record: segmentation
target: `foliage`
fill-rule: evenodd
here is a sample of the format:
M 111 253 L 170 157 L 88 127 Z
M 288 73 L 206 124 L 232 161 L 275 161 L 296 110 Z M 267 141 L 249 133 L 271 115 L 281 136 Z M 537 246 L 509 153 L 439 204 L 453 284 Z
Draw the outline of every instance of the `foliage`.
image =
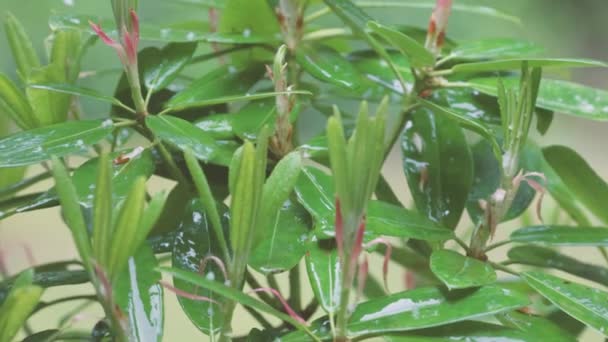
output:
M 608 121 L 608 92 L 542 76 L 544 70 L 607 67 L 599 60 L 541 57 L 538 45 L 510 39 L 491 39 L 462 43 L 446 38 L 452 0 L 437 0 L 436 4 L 339 0 L 184 0 L 184 6 L 209 16 L 206 21 L 166 25 L 139 21 L 137 0 L 112 0 L 113 18 L 102 20 L 66 14 L 52 16 L 47 58 L 40 58 L 19 19 L 8 13 L 3 23 L 17 70 L 16 81 L 0 73 L 0 219 L 58 206 L 81 260 L 34 266 L 14 276 L 0 268 L 0 341 L 14 340 L 22 326 L 26 342 L 67 338 L 126 341 L 161 341 L 164 335 L 164 296 L 175 293 L 188 320 L 212 340 L 259 341 L 361 340 L 382 335 L 387 341 L 483 340 L 572 341 L 587 327 L 608 336 L 608 292 L 608 268 L 561 254 L 557 246 L 598 248 L 608 263 L 608 228 L 594 227 L 596 221 L 607 224 L 608 185 L 577 152 L 566 146 L 545 146 L 529 137 L 534 120 L 541 135 L 549 129 L 556 113 L 597 121 Z M 26 321 L 39 310 L 77 298 L 96 303 L 106 315 L 86 333 L 72 329 L 69 320 L 40 332 L 32 331 Z M 90 45 L 101 42 L 114 50 L 122 73 L 113 95 L 82 87 L 80 62 Z M 400 11 L 409 6 L 433 9 L 427 31 L 417 27 L 392 27 L 374 20 L 365 10 L 381 6 Z M 380 172 L 395 145 L 401 147 L 404 171 L 413 205 L 407 206 L 396 195 L 407 192 L 388 182 Z M 93 294 L 41 302 L 45 287 L 90 282 Z M 235 325 L 234 312 L 239 304 L 259 323 L 246 335 Z M 107 103 L 108 115 L 95 119 L 81 110 L 82 97 Z M 512 16 L 484 7 L 453 5 L 458 11 L 517 22 Z M 176 182 L 170 192 L 150 193 L 149 178 L 154 175 Z M 406 273 L 405 287 L 387 283 L 390 261 Z M 370 270 L 375 254 L 383 254 L 384 290 Z M 551 219 L 543 222 L 541 203 L 546 192 L 557 202 Z M 519 225 L 507 239 L 491 242 L 507 220 Z M 32 194 L 29 187 L 52 176 L 55 185 L 42 193 Z M 491 250 L 513 244 L 505 260 L 496 260 Z M 319 18 L 331 15 L 344 24 L 338 28 L 325 25 Z M 278 284 L 275 275 L 288 274 L 287 284 Z M 552 274 L 551 269 L 567 272 L 568 279 Z M 309 287 L 314 296 L 305 299 L 303 287 Z

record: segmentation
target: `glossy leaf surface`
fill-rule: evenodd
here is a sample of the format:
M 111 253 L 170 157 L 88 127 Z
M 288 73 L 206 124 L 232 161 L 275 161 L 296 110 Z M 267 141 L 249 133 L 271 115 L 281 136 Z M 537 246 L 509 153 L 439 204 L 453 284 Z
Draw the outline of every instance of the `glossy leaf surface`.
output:
M 375 22 L 370 22 L 367 26 L 374 32 L 382 37 L 409 58 L 411 64 L 416 67 L 434 66 L 435 58 L 432 53 L 414 39 L 398 31 Z
M 196 44 L 192 43 L 176 43 L 168 45 L 161 49 L 155 48 L 149 48 L 141 52 L 139 58 L 143 72 L 143 81 L 149 91 L 156 91 L 164 88 L 170 84 L 179 74 L 184 67 L 188 64 L 196 48 Z
M 330 313 L 335 313 L 338 309 L 341 290 L 340 284 L 341 280 L 341 268 L 336 249 L 330 243 L 311 241 L 306 245 L 306 268 L 311 287 L 316 298 L 325 312 Z
M 532 226 L 519 229 L 513 232 L 510 236 L 510 240 L 518 242 L 536 243 L 560 246 L 608 246 L 608 228 L 584 227 L 556 226 L 541 225 L 539 226 Z
M 444 249 L 433 252 L 430 259 L 430 267 L 434 274 L 450 289 L 460 289 L 485 285 L 495 283 L 497 278 L 494 269 L 488 264 L 479 260 L 467 257 L 454 251 Z
M 328 47 L 321 47 L 317 49 L 310 47 L 303 46 L 297 50 L 296 57 L 299 64 L 304 70 L 314 77 L 322 81 L 341 87 L 348 89 L 353 89 L 359 87 L 361 80 L 359 74 L 352 64 L 336 51 Z
M 456 227 L 464 209 L 466 199 L 473 183 L 473 163 L 470 150 L 460 126 L 439 113 L 435 113 L 425 110 L 420 110 L 415 112 L 411 119 L 406 126 L 402 141 L 403 165 L 410 189 L 418 210 L 432 220 L 452 229 Z
M 540 272 L 527 272 L 523 274 L 523 279 L 533 288 L 558 307 L 573 317 L 593 328 L 605 335 L 608 330 L 608 293 L 603 291 L 567 281 L 551 275 Z
M 93 120 L 88 121 L 73 121 L 17 133 L 0 139 L 0 167 L 12 167 L 33 164 L 47 160 L 53 155 L 59 157 L 71 154 L 86 152 L 91 145 L 96 143 L 105 137 L 111 132 L 113 125 L 111 121 Z

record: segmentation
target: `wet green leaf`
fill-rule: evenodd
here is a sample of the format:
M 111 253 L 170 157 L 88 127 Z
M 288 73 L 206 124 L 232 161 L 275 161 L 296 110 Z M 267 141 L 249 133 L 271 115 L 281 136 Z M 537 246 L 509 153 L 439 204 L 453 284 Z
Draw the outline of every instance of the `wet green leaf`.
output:
M 324 311 L 331 314 L 338 310 L 341 291 L 340 283 L 342 277 L 340 264 L 336 249 L 333 245 L 315 241 L 310 241 L 306 246 L 306 267 L 311 287 L 316 298 L 319 302 Z
M 542 48 L 535 44 L 530 42 L 517 40 L 510 38 L 501 38 L 497 39 L 486 39 L 463 42 L 451 50 L 447 56 L 441 60 L 471 60 L 494 59 L 500 59 L 518 57 L 531 57 L 543 52 Z
M 541 108 L 551 110 L 560 113 L 568 114 L 588 119 L 595 120 L 604 121 L 608 120 L 608 92 L 565 81 L 548 79 L 543 79 L 541 83 L 538 97 L 536 105 Z M 493 96 L 497 96 L 497 78 L 478 78 L 467 81 L 470 86 L 482 92 Z M 502 80 L 507 88 L 512 88 L 517 86 L 520 78 L 514 77 L 509 77 Z
M 433 272 L 450 290 L 455 289 L 460 289 L 473 287 L 477 287 L 490 284 L 495 283 L 497 278 L 496 274 L 493 268 L 488 264 L 479 260 L 467 257 L 456 252 L 449 250 L 442 249 L 433 252 L 430 259 L 430 267 Z
M 554 226 L 542 225 L 534 226 L 521 228 L 511 233 L 510 240 L 517 242 L 534 243 L 562 246 L 608 246 L 608 228 L 584 227 Z
M 608 269 L 604 267 L 594 265 L 582 262 L 573 258 L 560 253 L 553 249 L 543 247 L 528 245 L 515 247 L 508 251 L 508 256 L 510 261 L 518 264 L 557 269 L 595 282 L 601 284 L 608 286 Z
M 86 88 L 79 87 L 74 85 L 57 83 L 51 83 L 45 82 L 41 83 L 37 82 L 32 83 L 28 84 L 28 88 L 32 89 L 36 89 L 55 92 L 60 93 L 86 97 L 109 103 L 133 111 L 127 107 L 127 106 L 117 99 L 113 97 L 105 95 L 95 90 Z
M 415 67 L 426 67 L 433 66 L 435 62 L 435 58 L 433 54 L 422 45 L 412 38 L 394 29 L 387 27 L 376 22 L 368 22 L 367 27 L 390 43 L 394 47 L 409 58 L 411 64 Z
M 404 94 L 405 91 L 391 69 L 389 64 L 372 51 L 366 50 L 352 53 L 348 57 L 349 60 L 363 77 L 365 81 L 362 88 L 366 90 L 360 94 L 364 99 L 380 101 L 386 94 Z M 406 87 L 413 87 L 414 77 L 411 72 L 409 61 L 402 55 L 396 52 L 387 52 L 387 54 L 406 83 Z M 344 95 L 352 94 L 352 90 L 350 92 Z
M 501 170 L 490 145 L 487 141 L 483 140 L 472 147 L 474 166 L 474 180 L 473 187 L 467 202 L 467 211 L 475 223 L 482 217 L 483 212 L 479 204 L 479 200 L 486 200 L 497 190 L 500 185 Z M 509 210 L 507 214 L 503 217 L 503 221 L 507 221 L 519 216 L 527 209 L 534 198 L 535 192 L 527 183 L 522 182 Z M 541 168 L 542 155 L 539 150 L 535 145 L 529 143 L 523 148 L 519 162 L 519 167 L 525 172 L 538 172 Z
M 416 111 L 406 126 L 402 142 L 402 149 L 404 160 L 404 170 L 407 177 L 408 183 L 418 210 L 432 220 L 452 229 L 457 225 L 465 206 L 465 202 L 473 182 L 473 163 L 470 151 L 463 132 L 458 124 L 438 112 L 433 113 L 427 110 Z
M 343 57 L 340 53 L 331 48 L 322 46 L 315 48 L 308 46 L 302 46 L 297 49 L 296 56 L 299 65 L 307 72 L 314 77 L 322 81 L 341 87 L 348 89 L 359 88 L 361 81 L 360 75 L 350 62 Z
M 523 62 L 527 62 L 528 66 L 532 68 L 536 67 L 549 68 L 568 68 L 591 67 L 608 67 L 605 63 L 599 61 L 586 59 L 547 58 L 514 58 L 510 59 L 498 60 L 480 62 L 458 64 L 451 68 L 453 73 L 472 73 L 509 70 L 517 70 L 521 68 Z
M 209 261 L 204 271 L 200 269 L 201 263 L 206 256 L 214 256 L 223 260 L 222 250 L 216 236 L 211 228 L 208 217 L 200 200 L 196 199 L 189 203 L 185 212 L 181 216 L 181 223 L 174 244 L 172 256 L 172 264 L 174 268 L 198 273 L 207 279 L 218 281 L 226 281 L 219 267 L 214 262 Z M 205 334 L 218 333 L 222 327 L 224 314 L 220 304 L 203 301 L 197 301 L 178 296 L 178 300 L 185 313 L 194 325 Z M 204 296 L 221 303 L 224 299 L 208 289 L 197 286 L 178 277 L 173 277 L 174 286 L 182 291 L 200 296 Z M 227 224 L 223 224 L 224 234 L 228 235 Z
M 308 237 L 309 217 L 305 209 L 298 203 L 293 203 L 287 200 L 281 209 L 273 215 L 274 220 L 268 220 L 268 226 L 258 226 L 258 230 L 264 229 L 264 233 L 261 237 L 261 241 L 254 248 L 249 260 L 249 265 L 263 274 L 279 273 L 289 270 L 297 265 L 306 252 L 305 243 Z
M 562 330 L 561 326 L 557 325 L 546 318 L 538 316 L 521 313 L 516 311 L 513 311 L 497 315 L 498 320 L 505 325 L 524 332 L 527 335 L 531 337 L 535 337 L 539 340 L 547 339 L 547 340 L 564 342 L 568 341 L 573 342 L 578 340 L 566 331 Z
M 220 144 L 202 130 L 188 121 L 173 116 L 165 115 L 157 116 L 146 116 L 146 124 L 151 131 L 161 140 L 167 142 L 183 151 L 187 149 L 191 150 L 198 159 L 205 161 L 215 161 L 222 157 L 220 151 Z
M 118 306 L 122 309 L 123 314 L 129 319 L 129 339 L 135 341 L 161 341 L 163 336 L 164 310 L 163 291 L 162 287 L 158 282 L 161 278 L 160 274 L 156 269 L 158 263 L 149 246 L 145 245 L 139 248 L 136 254 L 128 260 L 128 265 L 119 276 L 114 286 L 114 297 Z
M 573 317 L 593 328 L 605 335 L 608 330 L 608 293 L 603 291 L 578 284 L 566 281 L 560 278 L 540 272 L 526 272 L 522 274 L 523 279 L 533 288 L 558 307 Z
M 154 92 L 162 89 L 169 85 L 179 74 L 190 61 L 197 45 L 196 43 L 171 43 L 161 49 L 153 47 L 148 48 L 140 52 L 139 57 L 139 62 L 141 66 L 143 77 L 143 81 L 148 90 Z
M 72 97 L 64 92 L 57 92 L 51 89 L 40 87 L 32 87 L 28 84 L 67 84 L 67 76 L 65 73 L 65 68 L 58 64 L 51 64 L 46 66 L 32 70 L 27 77 L 28 86 L 26 89 L 26 95 L 41 126 L 45 126 L 58 123 L 66 122 Z
M 40 66 L 40 61 L 31 41 L 22 25 L 16 17 L 12 13 L 7 13 L 4 22 L 5 33 L 10 47 L 19 73 L 23 80 L 27 79 L 31 70 Z
M 551 167 L 564 183 L 568 190 L 597 217 L 606 224 L 608 224 L 608 212 L 606 209 L 605 204 L 608 199 L 608 185 L 591 167 L 579 154 L 570 148 L 556 145 L 548 147 L 543 149 L 543 154 L 545 159 Z
M 34 275 L 33 271 L 29 270 L 21 273 L 14 283 L 13 287 L 0 307 L 0 341 L 13 341 L 19 331 L 24 324 L 38 303 L 43 291 L 41 287 L 32 284 Z

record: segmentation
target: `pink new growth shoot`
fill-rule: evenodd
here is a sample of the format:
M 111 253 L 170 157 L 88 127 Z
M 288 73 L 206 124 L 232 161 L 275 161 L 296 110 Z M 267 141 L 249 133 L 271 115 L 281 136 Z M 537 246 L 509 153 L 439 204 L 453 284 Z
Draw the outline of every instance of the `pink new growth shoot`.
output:
M 294 311 L 283 297 L 276 289 L 270 288 L 257 288 L 250 291 L 255 293 L 260 292 L 265 292 L 273 295 L 280 301 L 284 308 L 287 313 L 287 314 L 300 323 L 304 325 L 306 325 L 306 321 Z

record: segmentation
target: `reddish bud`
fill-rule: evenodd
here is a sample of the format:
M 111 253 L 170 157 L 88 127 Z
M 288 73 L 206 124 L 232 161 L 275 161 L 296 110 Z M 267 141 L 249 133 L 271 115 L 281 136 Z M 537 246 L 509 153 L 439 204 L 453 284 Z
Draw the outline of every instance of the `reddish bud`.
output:
M 101 27 L 101 26 L 89 21 L 89 23 L 94 32 L 100 37 L 105 44 L 109 46 L 113 47 L 118 44 L 106 34 Z
M 306 325 L 306 321 L 294 311 L 283 297 L 276 289 L 270 288 L 257 288 L 259 289 L 254 289 L 250 291 L 253 292 L 264 292 L 269 293 L 275 296 L 280 301 L 284 308 L 287 314 L 288 314 L 293 318 L 302 324 Z
M 203 275 L 207 264 L 210 261 L 214 262 L 220 269 L 223 275 L 225 281 L 229 278 L 228 277 L 225 265 L 223 261 L 219 258 L 215 256 L 211 255 L 209 255 L 202 259 L 199 266 L 199 274 Z
M 431 16 L 427 36 L 426 47 L 436 54 L 440 52 L 445 40 L 445 32 L 447 28 L 452 5 L 452 0 L 437 0 L 436 5 Z
M 131 23 L 132 32 L 131 33 L 131 37 L 136 48 L 139 44 L 140 36 L 140 25 L 138 16 L 135 10 L 131 9 L 130 11 Z

